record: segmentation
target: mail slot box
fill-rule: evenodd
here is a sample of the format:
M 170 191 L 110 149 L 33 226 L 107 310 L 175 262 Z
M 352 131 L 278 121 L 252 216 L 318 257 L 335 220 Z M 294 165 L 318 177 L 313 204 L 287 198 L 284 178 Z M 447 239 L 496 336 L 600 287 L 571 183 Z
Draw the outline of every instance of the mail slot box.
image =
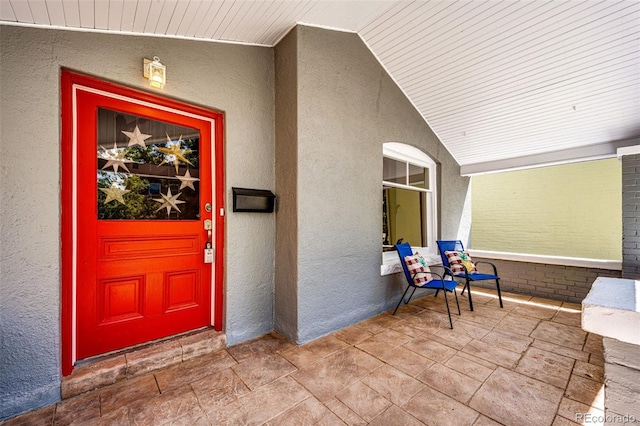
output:
M 233 194 L 233 212 L 253 212 L 272 213 L 274 210 L 275 198 L 275 194 L 268 190 L 250 189 L 249 188 L 232 188 Z

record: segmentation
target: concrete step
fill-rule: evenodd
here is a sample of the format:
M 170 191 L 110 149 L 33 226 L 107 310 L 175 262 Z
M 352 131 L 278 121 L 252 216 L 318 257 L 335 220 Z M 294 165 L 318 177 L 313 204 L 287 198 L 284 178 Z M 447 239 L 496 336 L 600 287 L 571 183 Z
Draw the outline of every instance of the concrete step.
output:
M 181 363 L 194 358 L 221 350 L 226 348 L 226 334 L 207 328 L 154 342 L 137 347 L 82 361 L 75 366 L 72 374 L 63 378 L 61 386 L 61 398 L 65 399 L 154 371 L 158 369 Z

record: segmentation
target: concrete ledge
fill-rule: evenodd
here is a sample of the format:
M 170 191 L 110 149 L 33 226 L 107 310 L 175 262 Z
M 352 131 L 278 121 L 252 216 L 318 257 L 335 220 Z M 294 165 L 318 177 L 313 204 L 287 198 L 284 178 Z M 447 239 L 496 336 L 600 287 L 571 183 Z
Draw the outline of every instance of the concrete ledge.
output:
M 601 259 L 578 258 L 546 255 L 539 255 L 520 253 L 502 252 L 470 249 L 468 250 L 472 258 L 478 257 L 501 260 L 535 263 L 554 265 L 601 269 L 614 270 L 622 270 L 622 261 Z
M 631 419 L 640 421 L 640 371 L 615 364 L 605 363 L 605 370 L 606 383 L 605 394 L 605 408 L 608 413 L 618 413 Z
M 624 342 L 640 346 L 640 281 L 625 279 L 598 277 L 593 284 L 589 293 L 582 303 L 582 328 L 587 331 Z
M 203 330 L 174 337 L 131 350 L 127 350 L 102 358 L 98 358 L 76 367 L 71 375 L 63 378 L 61 385 L 61 398 L 65 399 L 96 389 L 100 388 L 172 365 L 178 364 L 193 358 L 216 352 L 226 348 L 226 334 L 208 328 Z
M 383 261 L 381 267 L 381 276 L 389 275 L 397 273 L 402 273 L 403 271 L 401 264 L 396 251 L 390 252 L 383 252 Z M 423 255 L 426 260 L 430 266 L 443 264 L 439 255 Z
M 604 347 L 604 357 L 608 362 L 629 367 L 640 371 L 640 347 L 635 346 L 613 339 L 605 338 L 603 339 Z

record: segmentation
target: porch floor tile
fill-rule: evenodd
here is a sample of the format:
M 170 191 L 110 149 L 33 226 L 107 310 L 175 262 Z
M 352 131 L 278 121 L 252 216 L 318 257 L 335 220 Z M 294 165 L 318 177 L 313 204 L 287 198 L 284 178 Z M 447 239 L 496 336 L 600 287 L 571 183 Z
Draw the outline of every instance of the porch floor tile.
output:
M 204 341 L 192 336 L 167 345 L 177 364 L 156 369 L 161 356 L 145 360 L 126 355 L 81 369 L 74 374 L 75 381 L 65 380 L 62 391 L 67 396 L 79 393 L 58 403 L 2 422 L 2 426 L 29 425 L 161 425 L 422 425 L 528 425 L 545 426 L 578 424 L 587 413 L 603 414 L 602 338 L 583 332 L 579 325 L 580 306 L 524 296 L 504 293 L 505 309 L 498 308 L 495 291 L 473 288 L 475 311 L 470 313 L 466 297 L 459 294 L 462 315 L 453 315 L 454 329 L 450 330 L 441 297 L 426 296 L 402 307 L 394 317 L 388 312 L 299 347 L 274 333 L 226 349 L 222 340 Z

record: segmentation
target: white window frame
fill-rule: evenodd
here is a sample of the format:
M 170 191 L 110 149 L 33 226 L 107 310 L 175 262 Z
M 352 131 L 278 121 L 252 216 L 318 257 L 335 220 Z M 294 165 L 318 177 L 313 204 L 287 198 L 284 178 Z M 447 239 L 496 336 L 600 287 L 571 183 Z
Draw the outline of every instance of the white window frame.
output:
M 390 182 L 382 180 L 382 186 L 406 189 L 431 194 L 427 198 L 427 218 L 423 218 L 427 225 L 428 247 L 411 247 L 416 251 L 420 251 L 423 255 L 436 256 L 434 263 L 439 263 L 438 253 L 436 244 L 437 220 L 437 214 L 438 210 L 437 201 L 437 164 L 428 155 L 416 148 L 406 144 L 397 142 L 388 142 L 383 144 L 383 157 L 386 157 L 407 163 L 407 177 L 408 175 L 408 164 L 423 167 L 428 170 L 429 182 L 429 189 L 418 188 L 418 187 Z M 399 262 L 396 251 L 382 252 L 382 259 L 383 265 L 382 272 L 391 269 L 388 267 Z

